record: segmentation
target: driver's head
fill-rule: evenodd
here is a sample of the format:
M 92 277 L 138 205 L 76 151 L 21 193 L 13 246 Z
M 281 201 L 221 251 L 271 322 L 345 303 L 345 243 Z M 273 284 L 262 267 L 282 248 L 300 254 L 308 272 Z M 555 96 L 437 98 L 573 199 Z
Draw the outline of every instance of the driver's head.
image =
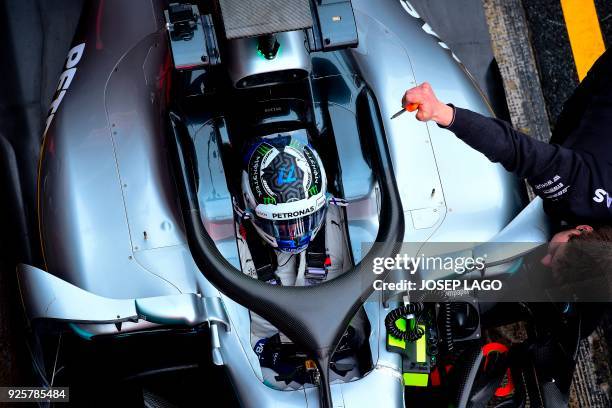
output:
M 583 282 L 588 287 L 589 282 L 599 282 L 596 287 L 592 287 L 594 291 L 609 291 L 609 284 L 612 280 L 612 226 L 606 226 L 592 227 L 588 225 L 580 225 L 574 228 L 555 234 L 549 244 L 547 253 L 541 261 L 544 266 L 550 267 L 557 281 L 569 284 Z
M 319 156 L 310 145 L 302 142 L 290 135 L 279 135 L 271 137 L 258 138 L 249 148 L 244 159 L 244 169 L 242 177 L 242 191 L 247 211 L 251 213 L 253 225 L 261 237 L 272 246 L 283 252 L 297 253 L 305 250 L 324 222 L 327 203 L 326 192 L 326 174 Z

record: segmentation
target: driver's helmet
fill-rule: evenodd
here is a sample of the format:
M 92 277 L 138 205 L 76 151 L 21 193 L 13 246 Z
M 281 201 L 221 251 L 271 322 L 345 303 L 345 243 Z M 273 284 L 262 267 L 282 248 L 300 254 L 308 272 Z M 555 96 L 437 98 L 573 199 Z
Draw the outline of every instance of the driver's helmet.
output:
M 259 138 L 251 145 L 245 157 L 245 169 L 242 175 L 242 190 L 247 211 L 257 232 L 268 243 L 282 252 L 297 253 L 305 250 L 320 229 L 324 221 L 327 203 L 326 192 L 326 174 L 319 156 L 312 147 L 299 141 L 294 135 L 279 135 Z

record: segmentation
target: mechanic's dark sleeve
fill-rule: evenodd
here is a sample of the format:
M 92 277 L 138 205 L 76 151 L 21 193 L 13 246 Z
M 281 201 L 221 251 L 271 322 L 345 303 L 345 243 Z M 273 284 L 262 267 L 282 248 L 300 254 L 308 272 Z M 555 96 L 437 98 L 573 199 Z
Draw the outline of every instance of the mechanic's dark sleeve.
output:
M 556 200 L 561 198 L 568 192 L 572 185 L 583 184 L 590 177 L 588 169 L 584 162 L 584 158 L 576 152 L 558 145 L 541 142 L 513 129 L 510 124 L 501 120 L 487 117 L 465 109 L 453 107 L 455 111 L 453 121 L 447 128 L 466 143 L 483 154 L 492 161 L 501 163 L 507 170 L 527 179 L 534 188 L 536 194 L 542 197 Z

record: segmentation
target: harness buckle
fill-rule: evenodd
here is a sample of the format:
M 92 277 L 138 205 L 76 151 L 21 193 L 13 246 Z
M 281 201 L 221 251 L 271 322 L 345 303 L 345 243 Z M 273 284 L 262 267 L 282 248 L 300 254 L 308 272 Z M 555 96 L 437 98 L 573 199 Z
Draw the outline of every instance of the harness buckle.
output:
M 304 276 L 306 280 L 309 284 L 317 284 L 327 279 L 328 272 L 331 265 L 331 259 L 326 253 L 314 252 L 307 252 L 306 257 L 306 268 Z
M 272 265 L 268 264 L 256 269 L 257 278 L 260 280 L 272 285 L 276 285 L 280 286 L 282 284 L 280 279 L 273 269 Z

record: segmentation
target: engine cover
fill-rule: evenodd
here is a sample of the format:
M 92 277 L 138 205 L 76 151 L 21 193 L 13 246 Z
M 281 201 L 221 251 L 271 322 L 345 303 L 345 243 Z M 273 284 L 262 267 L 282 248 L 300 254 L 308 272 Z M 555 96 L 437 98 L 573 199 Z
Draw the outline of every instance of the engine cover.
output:
M 229 41 L 228 52 L 228 71 L 233 84 L 237 88 L 248 88 L 262 86 L 266 86 L 300 80 L 308 76 L 311 70 L 311 61 L 306 46 L 306 41 L 304 32 L 300 30 L 275 34 L 278 45 L 278 49 L 273 58 L 266 58 L 259 49 L 260 43 L 259 38 L 243 38 Z

